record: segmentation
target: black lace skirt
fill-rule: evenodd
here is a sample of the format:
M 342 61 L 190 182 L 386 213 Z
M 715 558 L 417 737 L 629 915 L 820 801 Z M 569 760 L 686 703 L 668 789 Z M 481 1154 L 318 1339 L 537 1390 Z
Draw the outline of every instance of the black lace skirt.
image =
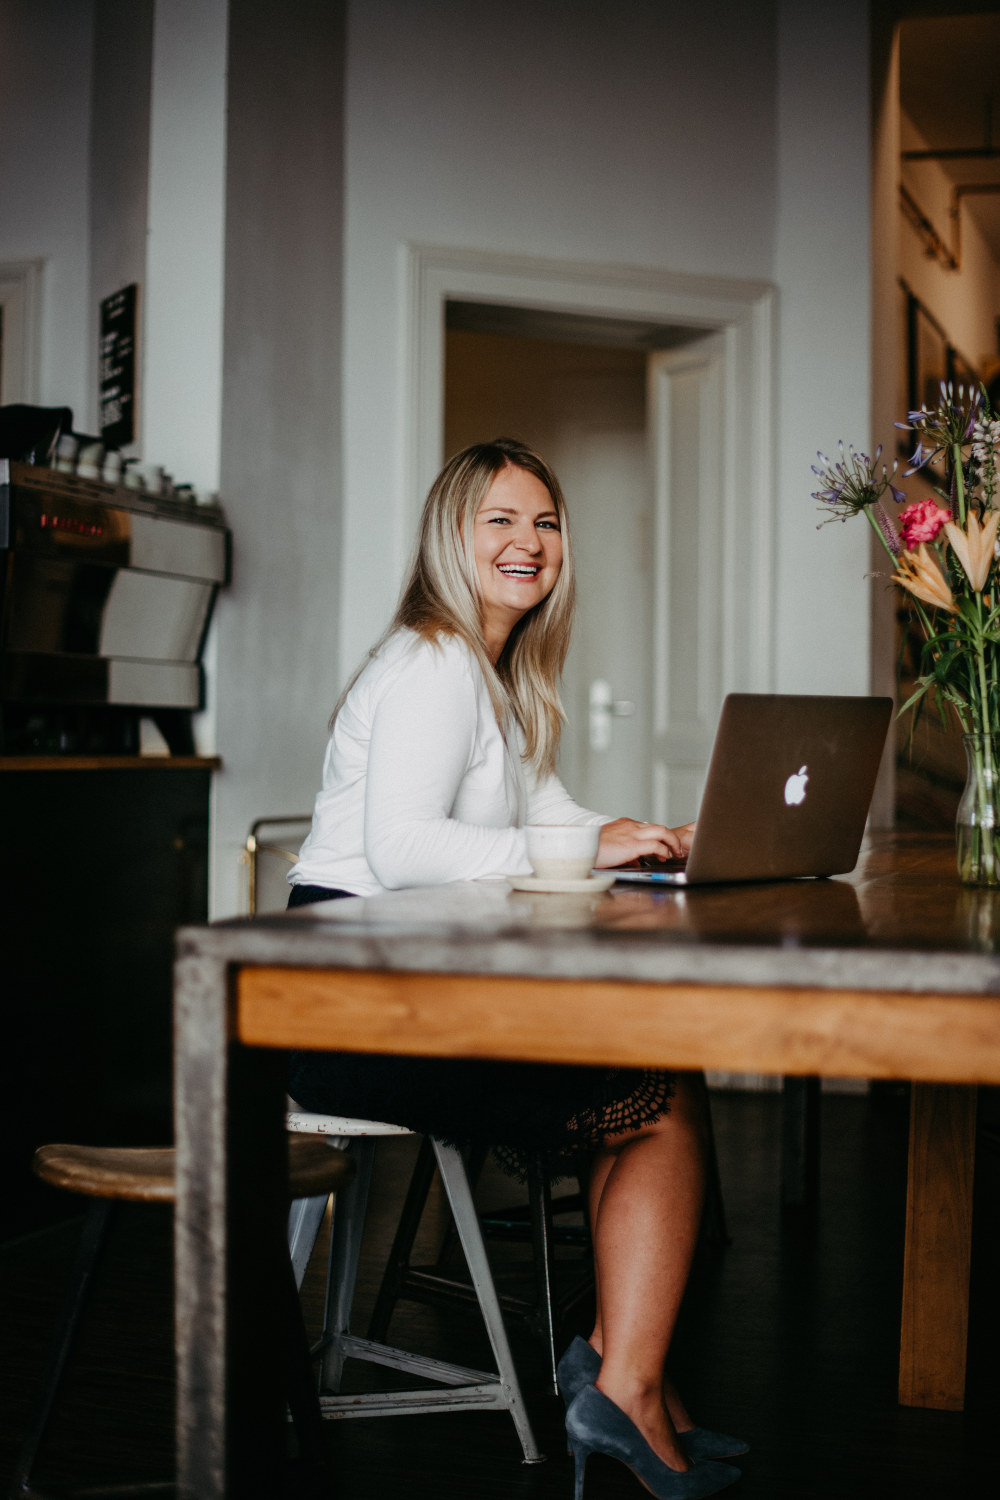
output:
M 675 1086 L 674 1075 L 662 1070 L 546 1064 L 299 1051 L 291 1054 L 289 1093 L 305 1109 L 398 1124 L 462 1147 L 490 1147 L 506 1171 L 523 1178 L 528 1163 L 541 1156 L 552 1174 L 571 1169 L 575 1153 L 593 1148 L 611 1135 L 643 1125 L 667 1112 Z M 294 886 L 289 906 L 347 895 L 316 887 Z

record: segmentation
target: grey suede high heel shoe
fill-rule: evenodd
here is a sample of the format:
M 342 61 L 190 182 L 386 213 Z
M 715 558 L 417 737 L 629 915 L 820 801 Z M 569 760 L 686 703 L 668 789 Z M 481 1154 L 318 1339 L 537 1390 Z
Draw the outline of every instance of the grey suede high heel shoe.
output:
M 595 1383 L 601 1367 L 601 1358 L 586 1340 L 577 1336 L 572 1341 L 557 1365 L 557 1381 L 560 1394 L 568 1410 L 577 1393 L 586 1385 Z M 693 1463 L 739 1456 L 749 1451 L 749 1444 L 736 1437 L 697 1426 L 678 1434 L 679 1442 L 689 1460 Z
M 575 1397 L 567 1413 L 566 1430 L 575 1465 L 574 1500 L 582 1500 L 586 1462 L 591 1453 L 600 1453 L 614 1458 L 625 1464 L 657 1500 L 702 1500 L 723 1490 L 740 1478 L 740 1470 L 731 1465 L 715 1462 L 703 1462 L 684 1472 L 673 1469 L 656 1455 L 637 1427 L 625 1413 L 592 1385 L 588 1384 Z

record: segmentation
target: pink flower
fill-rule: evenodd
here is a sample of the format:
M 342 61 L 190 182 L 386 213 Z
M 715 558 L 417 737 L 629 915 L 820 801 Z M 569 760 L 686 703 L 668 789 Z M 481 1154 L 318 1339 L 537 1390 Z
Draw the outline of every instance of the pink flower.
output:
M 914 550 L 919 544 L 933 541 L 945 523 L 951 519 L 950 511 L 937 505 L 933 500 L 929 499 L 908 505 L 899 515 L 899 525 L 907 550 Z

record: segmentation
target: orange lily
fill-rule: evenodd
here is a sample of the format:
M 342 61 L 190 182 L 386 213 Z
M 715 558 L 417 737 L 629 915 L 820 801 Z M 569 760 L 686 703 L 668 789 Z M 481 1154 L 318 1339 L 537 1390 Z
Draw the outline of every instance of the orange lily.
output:
M 988 512 L 985 522 L 981 525 L 974 511 L 969 509 L 965 533 L 953 522 L 946 523 L 944 528 L 951 546 L 957 555 L 973 589 L 978 593 L 982 592 L 986 584 L 993 559 L 998 527 L 1000 523 L 1000 511 L 992 510 Z
M 895 580 L 919 599 L 935 607 L 958 613 L 948 582 L 929 552 L 926 543 L 921 543 L 916 551 L 907 551 L 898 559 Z

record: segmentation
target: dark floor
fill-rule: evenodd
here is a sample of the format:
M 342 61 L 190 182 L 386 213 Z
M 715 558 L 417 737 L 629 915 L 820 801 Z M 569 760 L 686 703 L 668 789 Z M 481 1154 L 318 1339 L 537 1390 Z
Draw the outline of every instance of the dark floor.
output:
M 997 1494 L 996 1411 L 1000 1398 L 998 1254 L 1000 1247 L 1000 1156 L 988 1141 L 980 1148 L 968 1398 L 964 1415 L 900 1409 L 895 1400 L 903 1224 L 907 1108 L 904 1090 L 889 1090 L 870 1097 L 824 1095 L 822 1199 L 814 1224 L 781 1215 L 778 1197 L 780 1102 L 778 1095 L 715 1094 L 713 1108 L 732 1245 L 701 1248 L 672 1364 L 696 1418 L 750 1440 L 741 1483 L 729 1492 L 740 1500 L 924 1500 Z M 78 1485 L 167 1476 L 172 1461 L 169 1215 L 157 1209 L 132 1209 L 122 1218 L 100 1293 L 39 1469 L 38 1481 Z M 340 1422 L 327 1428 L 341 1500 L 434 1496 L 436 1500 L 569 1499 L 573 1486 L 557 1401 L 541 1392 L 542 1363 L 531 1339 L 514 1329 L 513 1342 L 547 1464 L 525 1468 L 509 1419 L 497 1412 Z M 76 1225 L 64 1224 L 0 1249 L 0 1485 L 9 1475 L 72 1250 Z M 480 1330 L 467 1315 L 405 1305 L 391 1327 L 392 1340 L 475 1364 L 488 1362 Z M 387 1143 L 379 1171 L 375 1239 L 389 1226 L 413 1143 Z M 639 1499 L 645 1493 L 623 1468 L 596 1458 L 587 1468 L 586 1500 Z M 378 1274 L 377 1254 L 367 1254 L 358 1328 L 363 1328 Z M 514 1275 L 524 1253 L 517 1247 L 496 1246 L 497 1258 Z M 305 1295 L 311 1316 L 318 1304 L 319 1276 L 311 1272 Z M 488 1178 L 485 1198 L 510 1197 L 507 1182 Z

